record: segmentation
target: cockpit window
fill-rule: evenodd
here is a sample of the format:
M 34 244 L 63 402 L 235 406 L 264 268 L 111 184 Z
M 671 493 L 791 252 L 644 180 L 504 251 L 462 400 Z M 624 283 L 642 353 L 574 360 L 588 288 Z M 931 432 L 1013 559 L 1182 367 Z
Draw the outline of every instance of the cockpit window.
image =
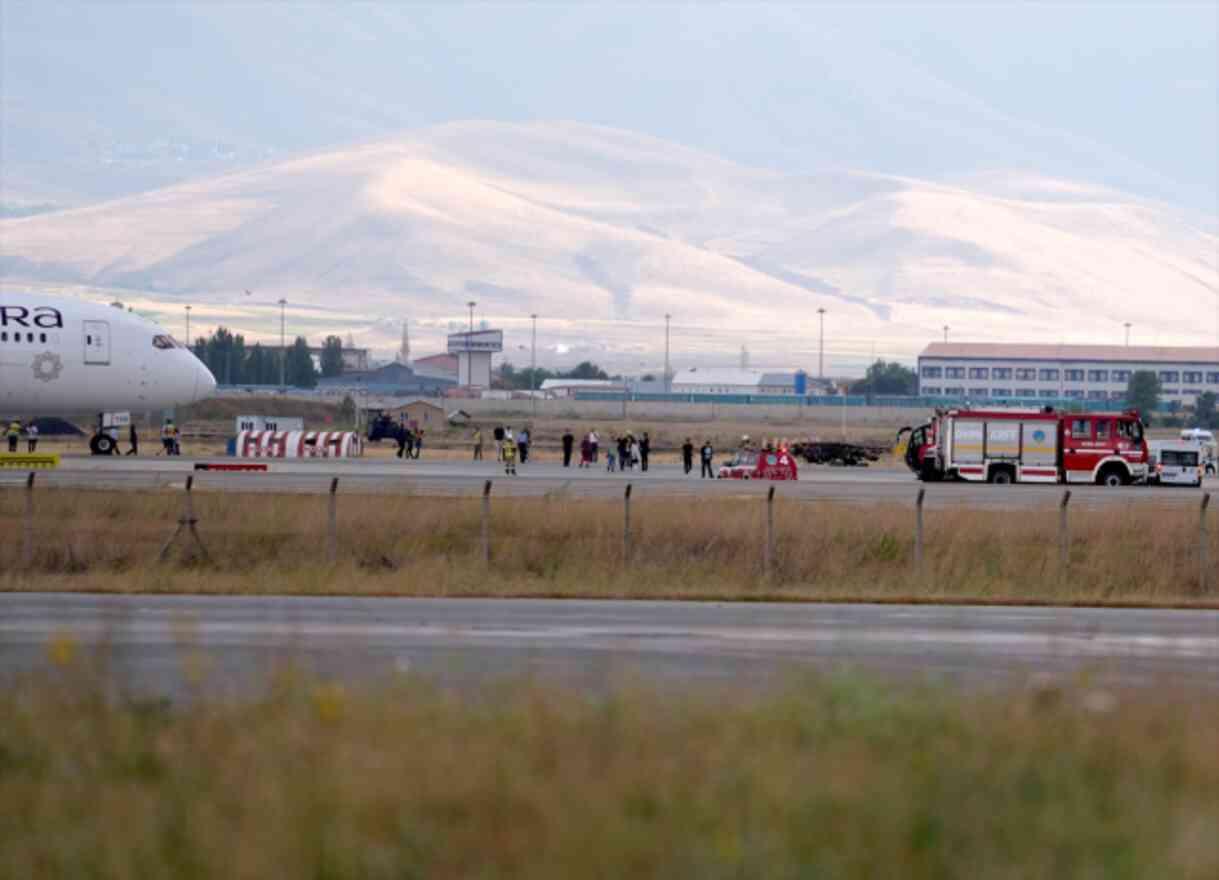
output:
M 177 343 L 170 335 L 155 335 L 153 338 L 153 344 L 154 348 L 163 350 L 168 349 L 172 349 L 178 347 Z

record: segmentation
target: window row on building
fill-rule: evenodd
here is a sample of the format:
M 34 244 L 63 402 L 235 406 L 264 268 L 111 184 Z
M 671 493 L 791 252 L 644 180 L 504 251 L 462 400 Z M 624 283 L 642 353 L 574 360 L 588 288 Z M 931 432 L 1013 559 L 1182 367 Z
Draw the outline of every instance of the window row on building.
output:
M 1012 380 L 1019 381 L 1097 383 L 1128 383 L 1132 374 L 1130 369 L 1097 369 L 1009 367 L 975 367 L 922 365 L 921 370 L 921 379 Z M 1219 385 L 1219 371 L 1179 370 L 1161 370 L 1156 373 L 1162 384 Z
M 1057 399 L 1122 400 L 1127 395 L 1124 390 L 1118 391 L 1071 389 L 1065 389 L 1060 392 L 1056 389 L 1014 388 L 950 386 L 924 386 L 920 389 L 923 396 L 934 397 L 984 398 L 1007 399 Z M 1181 393 L 1202 393 L 1187 390 Z M 1165 393 L 1176 393 L 1174 390 Z

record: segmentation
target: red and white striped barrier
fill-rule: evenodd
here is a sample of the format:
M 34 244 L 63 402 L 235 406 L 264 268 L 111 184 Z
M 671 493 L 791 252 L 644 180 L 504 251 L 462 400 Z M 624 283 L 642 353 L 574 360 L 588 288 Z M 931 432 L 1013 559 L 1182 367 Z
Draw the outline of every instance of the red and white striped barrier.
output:
M 353 458 L 362 456 L 363 448 L 360 436 L 354 432 L 307 432 L 245 431 L 238 434 L 235 446 L 235 453 L 237 458 Z

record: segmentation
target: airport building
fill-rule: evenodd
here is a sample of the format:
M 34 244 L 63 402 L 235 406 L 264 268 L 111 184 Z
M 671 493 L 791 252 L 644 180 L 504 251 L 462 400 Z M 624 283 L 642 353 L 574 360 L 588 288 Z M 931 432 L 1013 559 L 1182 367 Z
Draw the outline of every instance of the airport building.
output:
M 746 368 L 692 367 L 675 374 L 670 384 L 671 392 L 679 394 L 805 395 L 810 393 L 810 383 L 808 375 L 802 370 L 774 371 Z
M 1136 371 L 1153 371 L 1160 379 L 1162 401 L 1192 405 L 1200 394 L 1208 391 L 1219 394 L 1219 347 L 1177 347 L 976 343 L 936 343 L 929 344 L 918 358 L 919 391 L 921 396 L 968 399 L 972 402 L 991 399 L 1067 399 L 1105 401 L 1123 400 L 1131 374 Z

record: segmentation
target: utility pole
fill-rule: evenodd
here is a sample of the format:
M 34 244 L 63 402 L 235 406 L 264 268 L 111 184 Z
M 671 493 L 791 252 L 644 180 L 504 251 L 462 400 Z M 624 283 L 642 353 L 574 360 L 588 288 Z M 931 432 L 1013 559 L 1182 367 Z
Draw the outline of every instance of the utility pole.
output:
M 819 359 L 818 378 L 823 380 L 824 376 L 824 316 L 827 310 L 823 307 L 818 309 L 820 327 L 819 338 Z
M 948 341 L 948 337 L 949 325 L 943 325 L 943 339 L 946 344 Z
M 1132 325 L 1131 322 L 1124 322 L 1125 334 L 1125 345 L 1128 347 L 1130 343 L 1130 330 Z
M 535 420 L 537 416 L 536 409 L 536 334 L 537 314 L 534 313 L 530 315 L 532 323 L 531 362 L 531 381 L 530 385 L 532 414 Z
M 474 309 L 476 305 L 476 301 L 468 301 L 467 304 L 469 311 L 469 319 L 468 332 L 471 336 L 473 332 L 474 313 Z
M 185 342 L 189 350 L 192 346 L 190 322 L 192 305 L 185 305 L 185 333 L 186 335 Z
M 287 303 L 286 299 L 282 298 L 277 301 L 281 308 L 281 359 L 280 379 L 281 393 L 286 391 L 286 360 L 287 356 L 286 341 L 286 307 Z
M 665 351 L 664 374 L 664 386 L 666 394 L 671 392 L 670 342 L 670 328 L 671 314 L 665 313 Z

